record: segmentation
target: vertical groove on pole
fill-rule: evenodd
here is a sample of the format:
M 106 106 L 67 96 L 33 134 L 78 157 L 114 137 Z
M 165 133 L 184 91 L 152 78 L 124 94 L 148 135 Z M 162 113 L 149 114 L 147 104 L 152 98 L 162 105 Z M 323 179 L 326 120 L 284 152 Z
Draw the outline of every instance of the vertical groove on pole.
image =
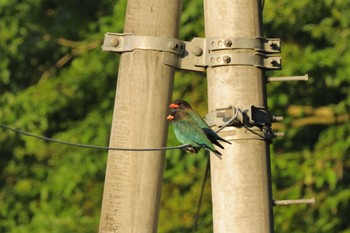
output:
M 167 133 L 167 126 L 166 117 L 172 92 L 174 69 L 162 63 L 162 52 L 140 50 L 122 54 L 119 68 L 116 95 L 110 141 L 110 147 L 133 148 L 147 148 L 162 147 L 166 145 Z M 107 164 L 99 231 L 101 233 L 147 233 L 156 232 L 158 219 L 161 186 L 164 162 L 164 151 L 148 152 L 109 151 Z M 181 5 L 181 1 L 167 0 L 128 0 L 124 32 L 133 33 L 137 35 L 150 36 L 176 37 L 178 33 Z
M 223 151 L 223 160 L 217 160 L 215 156 L 211 156 L 211 171 L 214 233 L 228 232 L 249 233 L 273 233 L 272 197 L 271 199 L 270 175 L 269 144 L 262 140 L 254 140 L 233 140 L 231 145 L 226 145 Z M 230 106 L 234 106 L 243 109 L 249 109 L 250 105 L 266 106 L 266 88 L 263 71 L 253 66 L 222 66 L 207 69 L 209 111 Z M 240 37 L 253 38 L 262 35 L 260 4 L 260 0 L 220 0 L 216 1 L 204 0 L 206 38 L 215 37 Z M 244 135 L 250 132 L 244 128 L 229 127 L 222 131 L 221 135 Z M 251 51 L 241 50 L 243 54 Z M 256 127 L 254 130 L 262 131 Z

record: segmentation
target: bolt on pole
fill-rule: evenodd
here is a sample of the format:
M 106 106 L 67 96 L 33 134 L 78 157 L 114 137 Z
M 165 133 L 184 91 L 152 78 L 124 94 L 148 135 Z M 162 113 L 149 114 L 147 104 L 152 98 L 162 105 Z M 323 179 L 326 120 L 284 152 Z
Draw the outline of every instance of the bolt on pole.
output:
M 162 59 L 162 52 L 150 50 L 135 50 L 121 55 L 118 77 L 113 119 L 110 140 L 110 147 L 133 148 L 158 148 L 166 145 L 168 127 L 167 126 L 166 117 L 172 92 L 174 68 L 163 64 Z M 146 152 L 109 151 L 106 172 L 99 230 L 100 233 L 118 232 L 127 233 L 149 233 L 157 231 L 160 195 L 164 162 L 164 151 Z M 177 37 L 181 10 L 181 1 L 167 0 L 128 0 L 124 32 L 142 36 L 154 36 L 172 38 Z M 112 46 L 118 46 L 118 41 L 110 41 Z
M 250 233 L 273 233 L 273 221 L 269 149 L 269 143 L 264 140 L 264 133 L 261 127 L 248 125 L 244 111 L 242 127 L 228 127 L 221 131 L 220 135 L 226 139 L 231 141 L 233 145 L 225 145 L 225 150 L 222 150 L 224 160 L 219 160 L 211 155 L 211 176 L 213 211 L 213 224 L 215 233 L 229 232 Z M 207 67 L 209 112 L 213 112 L 217 109 L 233 106 L 247 111 L 253 105 L 266 107 L 267 103 L 266 90 L 266 82 L 263 70 L 255 66 L 249 65 L 222 65 L 224 66 Z M 233 38 L 251 38 L 262 37 L 262 29 L 261 0 L 220 0 L 216 1 L 210 0 L 204 0 L 205 14 L 205 24 L 206 38 L 221 38 L 226 37 Z M 237 56 L 255 53 L 250 49 L 237 49 Z M 231 62 L 230 56 L 224 58 L 227 63 Z

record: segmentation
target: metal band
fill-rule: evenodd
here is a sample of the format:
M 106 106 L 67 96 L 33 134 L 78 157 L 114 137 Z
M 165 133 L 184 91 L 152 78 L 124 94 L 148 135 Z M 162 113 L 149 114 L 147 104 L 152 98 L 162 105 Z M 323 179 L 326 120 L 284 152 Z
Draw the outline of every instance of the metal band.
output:
M 281 56 L 269 56 L 266 54 L 273 54 L 280 53 L 281 49 L 279 39 L 251 38 L 193 38 L 192 42 L 185 42 L 186 53 L 180 59 L 179 67 L 183 69 L 198 70 L 202 67 L 231 66 L 235 65 L 240 66 L 254 66 L 266 69 L 281 69 Z
M 163 52 L 163 63 L 181 69 L 205 72 L 207 67 L 228 66 L 253 66 L 265 69 L 281 69 L 281 56 L 271 56 L 266 54 L 273 54 L 280 53 L 280 39 L 252 38 L 195 38 L 190 42 L 186 42 L 173 38 L 168 38 L 149 36 L 141 36 L 125 33 L 106 33 L 102 50 L 107 51 L 120 53 L 129 52 L 136 50 L 150 50 Z
M 172 53 L 179 54 L 183 54 L 184 48 L 184 43 L 180 40 L 172 38 L 168 38 L 149 36 L 138 36 L 133 34 L 121 33 L 111 33 L 109 32 L 105 34 L 104 43 L 102 47 L 102 51 L 107 51 L 120 53 L 125 52 L 130 52 L 136 50 L 152 50 Z

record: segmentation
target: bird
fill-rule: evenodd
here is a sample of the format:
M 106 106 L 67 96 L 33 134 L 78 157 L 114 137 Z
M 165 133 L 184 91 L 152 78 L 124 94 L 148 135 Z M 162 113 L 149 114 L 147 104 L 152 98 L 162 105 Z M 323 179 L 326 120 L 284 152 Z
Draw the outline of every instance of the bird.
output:
M 186 111 L 198 125 L 204 132 L 212 143 L 216 145 L 222 149 L 224 149 L 224 147 L 217 141 L 221 141 L 226 143 L 231 144 L 230 142 L 220 137 L 216 132 L 212 130 L 209 126 L 192 108 L 189 103 L 184 100 L 175 100 L 175 101 L 171 103 L 169 107 L 170 107 L 172 112 L 177 111 Z
M 167 117 L 168 120 L 171 120 L 176 138 L 178 139 L 178 141 L 186 145 L 190 145 L 188 152 L 197 153 L 201 147 L 202 148 L 212 151 L 219 159 L 222 159 L 222 155 L 214 146 L 202 129 L 193 119 L 186 111 L 174 111 L 169 115 Z

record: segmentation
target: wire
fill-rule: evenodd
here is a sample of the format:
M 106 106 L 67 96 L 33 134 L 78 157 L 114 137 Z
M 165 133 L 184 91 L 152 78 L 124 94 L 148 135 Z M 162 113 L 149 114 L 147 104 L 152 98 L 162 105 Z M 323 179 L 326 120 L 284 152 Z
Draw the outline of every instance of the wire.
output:
M 194 220 L 192 230 L 191 232 L 194 233 L 196 230 L 198 224 L 198 220 L 201 207 L 203 195 L 204 194 L 204 190 L 207 178 L 209 173 L 210 165 L 210 158 L 208 155 L 207 160 L 207 162 L 204 176 L 201 188 L 201 190 L 198 202 L 196 213 L 194 217 Z
M 210 157 L 207 157 L 207 162 L 204 175 L 202 184 L 199 198 L 197 208 L 196 213 L 194 217 L 194 220 L 191 233 L 194 233 L 196 230 L 198 225 L 198 221 L 203 198 L 205 185 L 206 183 L 210 168 Z M 217 133 L 221 131 L 221 130 L 230 125 L 237 119 L 238 115 L 238 111 L 236 111 L 234 116 L 227 122 L 216 131 L 214 132 Z
M 69 146 L 94 149 L 108 150 L 123 151 L 157 151 L 168 150 L 183 149 L 189 147 L 191 146 L 189 145 L 184 145 L 168 147 L 152 148 L 115 148 L 104 146 L 100 146 L 84 144 L 75 143 L 64 141 L 59 140 L 43 136 L 36 135 L 34 134 L 17 129 L 11 127 L 0 123 L 0 127 L 7 130 L 10 130 L 19 134 L 43 140 L 49 142 L 57 143 Z
M 151 148 L 115 148 L 104 146 L 99 146 L 86 144 L 74 143 L 60 140 L 43 136 L 36 135 L 19 129 L 14 128 L 4 124 L 0 124 L 0 127 L 7 130 L 10 130 L 19 134 L 40 139 L 45 141 L 50 142 L 71 146 L 83 148 L 97 149 L 104 150 L 126 151 L 158 151 L 167 150 L 184 149 L 190 147 L 192 146 L 187 144 L 183 145 L 169 147 Z M 238 111 L 236 111 L 236 114 L 224 125 L 217 130 L 216 133 L 220 132 L 223 129 L 232 123 L 237 117 Z
M 127 151 L 157 151 L 168 150 L 183 149 L 192 146 L 186 144 L 184 145 L 168 147 L 152 148 L 115 148 L 104 146 L 99 146 L 86 144 L 74 143 L 60 140 L 43 136 L 36 135 L 19 129 L 14 128 L 4 124 L 0 124 L 0 127 L 6 130 L 9 130 L 22 135 L 39 139 L 50 142 L 71 146 L 83 148 L 98 149 L 104 150 Z M 196 231 L 198 223 L 199 216 L 203 198 L 205 185 L 206 183 L 210 168 L 210 157 L 207 157 L 207 162 L 202 184 L 199 198 L 196 213 L 194 217 L 194 220 L 192 229 L 192 233 Z M 238 111 L 236 111 L 236 114 L 225 124 L 216 131 L 216 133 L 220 132 L 221 130 L 230 125 L 237 119 Z
M 237 119 L 238 115 L 238 111 L 241 111 L 236 109 L 235 114 L 232 118 L 217 130 L 216 133 L 220 132 L 221 130 L 230 125 Z
M 263 12 L 264 7 L 265 3 L 265 0 L 262 0 L 261 3 L 261 11 Z
M 199 198 L 197 208 L 196 213 L 194 216 L 193 224 L 191 233 L 195 233 L 196 229 L 197 229 L 199 216 L 203 198 L 205 185 L 207 180 L 210 168 L 210 157 L 207 157 L 207 162 L 204 175 L 202 184 Z M 214 132 L 218 133 L 219 132 L 226 127 L 230 125 L 236 120 L 238 116 L 238 112 L 241 111 L 240 109 L 236 110 L 236 111 L 234 116 L 216 131 Z M 234 139 L 237 140 L 252 140 L 256 138 L 252 138 L 250 139 Z M 246 129 L 251 131 L 249 128 L 245 127 Z

